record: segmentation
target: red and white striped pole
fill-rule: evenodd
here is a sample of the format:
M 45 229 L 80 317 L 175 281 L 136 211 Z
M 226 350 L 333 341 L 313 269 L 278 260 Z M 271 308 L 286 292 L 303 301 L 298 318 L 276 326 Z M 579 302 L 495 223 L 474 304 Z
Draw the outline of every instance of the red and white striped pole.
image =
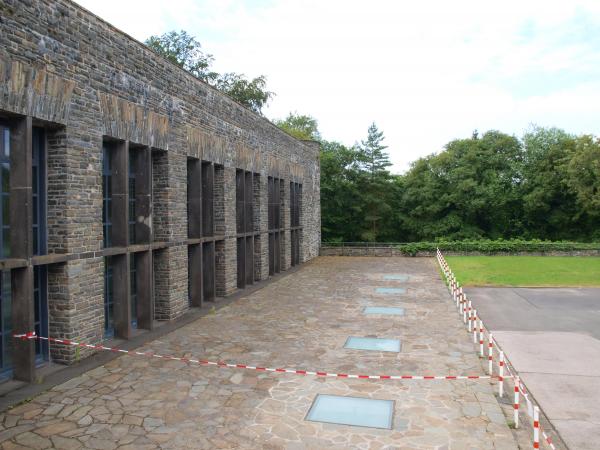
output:
M 488 338 L 488 372 L 491 376 L 493 372 L 493 336 L 491 332 L 490 331 Z
M 518 376 L 515 376 L 514 379 L 514 420 L 515 428 L 519 428 L 519 410 L 520 398 L 519 385 L 520 381 Z
M 463 298 L 462 308 L 463 314 L 463 321 L 466 325 L 467 321 L 467 300 L 465 295 Z
M 484 356 L 484 343 L 483 324 L 481 318 L 479 321 L 479 335 L 480 353 L 480 357 L 483 358 Z
M 472 304 L 470 300 L 468 301 L 467 314 L 468 324 L 468 328 L 469 334 L 472 330 L 472 325 L 473 325 L 472 321 L 473 313 Z
M 534 430 L 533 441 L 533 447 L 534 449 L 538 449 L 540 448 L 539 441 L 540 430 L 539 415 L 539 408 L 538 406 L 534 406 L 533 423 Z
M 477 327 L 476 323 L 477 319 L 477 311 L 478 310 L 474 309 L 472 315 L 472 323 L 473 339 L 473 343 L 476 344 L 477 342 Z
M 504 352 L 500 350 L 499 355 L 499 375 L 498 379 L 499 383 L 499 397 L 503 397 L 504 388 L 504 376 L 503 378 L 504 372 Z

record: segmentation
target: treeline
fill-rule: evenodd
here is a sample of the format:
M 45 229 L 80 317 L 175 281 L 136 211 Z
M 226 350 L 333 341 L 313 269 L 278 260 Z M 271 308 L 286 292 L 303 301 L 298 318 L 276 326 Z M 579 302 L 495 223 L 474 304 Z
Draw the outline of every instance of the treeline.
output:
M 476 131 L 470 138 L 454 140 L 446 145 L 444 151 L 416 160 L 405 175 L 394 175 L 388 171 L 390 164 L 382 132 L 373 124 L 368 130 L 366 139 L 351 147 L 320 138 L 316 119 L 306 115 L 290 114 L 286 119 L 274 121 L 278 126 L 298 138 L 319 140 L 322 144 L 321 171 L 322 237 L 323 241 L 386 241 L 403 242 L 478 239 L 526 239 L 600 241 L 600 141 L 592 135 L 573 136 L 557 128 L 533 128 L 520 139 L 497 131 L 489 131 L 480 136 Z M 169 60 L 228 95 L 241 104 L 259 113 L 275 93 L 266 90 L 266 78 L 262 75 L 253 79 L 234 72 L 220 74 L 212 70 L 213 56 L 203 52 L 199 41 L 185 31 L 174 31 L 145 40 L 149 47 Z
M 445 240 L 514 239 L 570 240 L 586 242 L 600 241 L 600 139 L 590 135 L 574 136 L 556 128 L 532 127 L 521 139 L 498 131 L 489 131 L 481 135 L 475 131 L 470 138 L 450 141 L 442 152 L 418 159 L 404 175 L 395 175 L 388 172 L 389 160 L 383 144 L 383 134 L 373 124 L 368 131 L 367 139 L 352 147 L 322 140 L 321 171 L 322 241 L 359 241 L 404 242 Z M 314 121 L 314 129 L 299 127 L 299 137 L 319 137 Z M 300 116 L 290 115 L 286 120 L 277 122 L 282 128 Z

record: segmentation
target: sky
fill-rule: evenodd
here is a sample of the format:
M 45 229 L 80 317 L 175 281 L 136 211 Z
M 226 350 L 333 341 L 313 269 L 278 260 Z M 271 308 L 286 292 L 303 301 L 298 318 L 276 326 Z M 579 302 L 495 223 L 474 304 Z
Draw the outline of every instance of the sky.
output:
M 186 30 L 200 41 L 204 51 L 215 56 L 214 68 L 220 72 L 239 72 L 251 77 L 266 75 L 268 89 L 277 94 L 263 112 L 268 119 L 284 118 L 290 111 L 317 118 L 322 137 L 351 145 L 366 139 L 368 125 L 374 122 L 385 134 L 393 172 L 403 173 L 416 158 L 441 151 L 449 141 L 492 129 L 520 136 L 533 125 L 560 127 L 571 133 L 600 135 L 600 0 L 505 0 L 501 2 L 482 1 L 308 0 L 75 0 L 80 4 L 138 40 L 173 30 Z

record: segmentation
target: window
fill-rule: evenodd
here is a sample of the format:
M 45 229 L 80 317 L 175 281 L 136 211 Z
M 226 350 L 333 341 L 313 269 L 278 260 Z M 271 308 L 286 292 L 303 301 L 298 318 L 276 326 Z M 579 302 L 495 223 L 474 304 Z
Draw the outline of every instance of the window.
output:
M 130 149 L 129 156 L 128 185 L 129 190 L 128 195 L 128 228 L 129 244 L 136 244 L 136 182 L 135 159 L 135 151 Z
M 48 336 L 48 316 L 47 293 L 47 271 L 45 266 L 34 266 L 34 330 L 38 336 Z M 42 363 L 48 360 L 48 341 L 36 339 L 35 342 L 36 363 Z
M 129 255 L 130 259 L 130 293 L 131 319 L 132 327 L 137 328 L 137 317 L 138 313 L 137 294 L 137 275 L 136 256 L 135 252 Z
M 9 210 L 10 206 L 10 129 L 6 126 L 0 124 L 0 215 L 0 257 L 7 258 L 11 256 L 10 247 L 10 214 Z
M 202 182 L 202 177 L 201 162 L 197 159 L 189 158 L 187 161 L 187 212 L 188 238 L 194 239 L 202 237 L 202 200 L 201 196 Z
M 103 181 L 102 185 L 103 191 L 103 231 L 104 247 L 107 248 L 112 246 L 112 179 L 111 150 L 108 146 L 104 145 L 103 148 L 103 156 L 102 175 Z
M 10 271 L 2 271 L 0 274 L 0 373 L 5 374 L 11 369 L 12 365 L 11 349 L 12 349 L 12 335 L 11 283 L 11 276 Z
M 105 257 L 104 284 L 104 299 L 105 337 L 111 337 L 114 333 L 114 308 L 113 285 L 113 272 L 112 257 Z
M 248 234 L 254 233 L 254 179 L 255 175 L 251 172 L 238 169 L 236 172 L 236 229 L 238 234 L 237 245 L 237 284 L 239 288 L 243 288 L 248 284 L 254 283 L 254 236 Z
M 32 213 L 33 235 L 33 255 L 41 255 L 46 253 L 46 184 L 45 155 L 45 134 L 43 129 L 37 128 L 33 128 L 33 135 L 32 158 Z
M 203 162 L 202 165 L 202 235 L 206 237 L 210 237 L 214 235 L 214 166 L 208 162 Z
M 268 177 L 268 217 L 269 239 L 269 274 L 272 275 L 281 271 L 281 228 L 282 224 L 281 217 L 281 203 L 283 199 L 281 195 L 281 189 L 283 186 L 283 181 L 278 178 Z
M 300 212 L 301 210 L 301 199 L 302 185 L 298 183 L 290 182 L 290 222 L 291 230 L 290 235 L 291 257 L 291 265 L 294 266 L 300 263 L 300 244 L 301 222 Z

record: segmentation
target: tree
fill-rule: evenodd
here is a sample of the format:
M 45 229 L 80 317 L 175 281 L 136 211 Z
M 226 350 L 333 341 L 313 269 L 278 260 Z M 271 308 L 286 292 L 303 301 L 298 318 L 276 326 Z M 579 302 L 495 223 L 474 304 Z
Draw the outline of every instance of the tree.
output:
M 216 88 L 233 98 L 243 105 L 251 109 L 256 112 L 260 113 L 263 107 L 267 104 L 269 100 L 274 94 L 266 89 L 266 77 L 262 75 L 251 80 L 247 80 L 244 75 L 231 72 L 218 76 L 214 84 Z
M 358 181 L 361 197 L 365 211 L 363 232 L 361 236 L 364 241 L 376 241 L 380 239 L 382 222 L 388 219 L 391 212 L 390 200 L 388 194 L 392 184 L 390 174 L 386 167 L 391 166 L 388 155 L 384 150 L 388 147 L 382 144 L 384 137 L 383 132 L 378 130 L 374 122 L 368 129 L 367 139 L 363 141 L 356 148 L 360 170 L 362 176 Z
M 316 119 L 308 115 L 301 115 L 297 113 L 289 113 L 287 117 L 284 120 L 278 119 L 274 121 L 277 126 L 291 135 L 299 139 L 320 141 L 321 137 L 318 128 L 318 123 Z
M 232 98 L 242 105 L 260 114 L 262 109 L 275 94 L 266 89 L 266 77 L 262 75 L 251 80 L 246 79 L 245 75 L 232 72 L 221 74 L 210 69 L 214 60 L 213 56 L 202 51 L 200 42 L 183 30 L 179 32 L 171 31 L 160 36 L 151 36 L 144 42 L 147 46 L 173 63 L 189 72 L 194 76 L 206 82 Z
M 218 77 L 218 73 L 209 70 L 215 58 L 209 54 L 205 54 L 201 49 L 201 44 L 192 36 L 183 30 L 179 32 L 171 31 L 159 36 L 154 35 L 149 37 L 145 42 L 146 45 L 176 65 L 191 73 L 194 76 L 206 82 L 214 82 Z
M 360 175 L 357 169 L 358 165 L 358 154 L 356 149 L 347 147 L 337 142 L 321 141 L 321 200 L 322 222 L 322 240 L 327 241 L 356 241 L 361 239 L 362 225 L 364 218 L 364 205 L 361 199 L 361 194 L 357 181 Z
M 523 135 L 524 156 L 523 173 L 523 181 L 520 194 L 523 206 L 524 233 L 526 237 L 549 239 L 574 238 L 572 231 L 577 231 L 579 227 L 572 227 L 577 207 L 574 194 L 570 190 L 565 188 L 566 168 L 564 163 L 575 144 L 575 137 L 568 134 L 558 128 L 545 128 L 534 126 Z
M 380 174 L 387 171 L 387 167 L 391 166 L 388 154 L 383 151 L 388 147 L 381 144 L 384 139 L 383 131 L 379 131 L 375 123 L 373 123 L 369 126 L 367 139 L 358 146 L 359 155 L 359 159 L 362 163 L 362 167 L 370 173 L 372 178 L 377 174 Z
M 481 136 L 453 141 L 446 145 L 446 150 L 438 155 L 431 155 L 414 163 L 404 179 L 402 205 L 404 222 L 412 239 L 454 238 L 458 239 L 486 237 L 494 238 L 518 235 L 522 232 L 520 200 L 521 166 L 522 157 L 521 144 L 517 138 L 495 131 L 489 131 Z
M 565 161 L 565 170 L 566 174 L 564 182 L 567 187 L 575 196 L 577 208 L 578 229 L 587 228 L 589 236 L 595 239 L 600 239 L 600 230 L 598 226 L 600 219 L 600 139 L 590 135 L 583 135 L 576 138 L 574 148 L 569 152 L 569 156 Z

